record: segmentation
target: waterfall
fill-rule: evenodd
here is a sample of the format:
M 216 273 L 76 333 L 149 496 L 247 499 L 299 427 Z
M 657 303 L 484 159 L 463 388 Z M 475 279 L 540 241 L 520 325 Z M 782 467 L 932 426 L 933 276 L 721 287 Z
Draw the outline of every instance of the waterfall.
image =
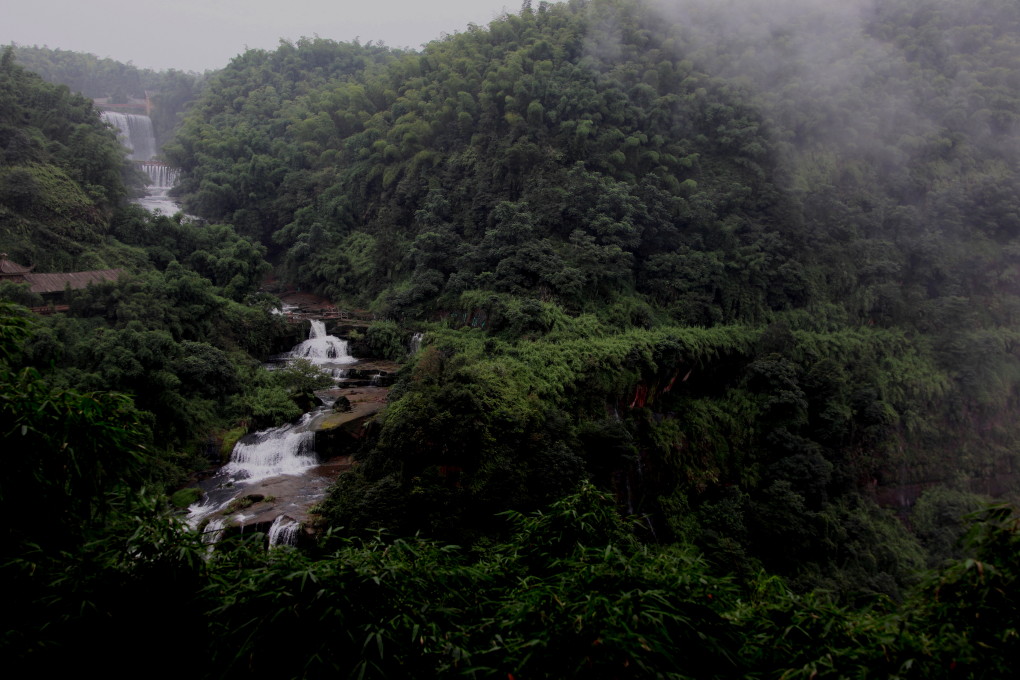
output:
M 111 111 L 104 111 L 101 116 L 118 130 L 118 136 L 123 145 L 131 151 L 130 160 L 143 161 L 151 160 L 156 154 L 157 150 L 151 119 L 147 116 L 135 114 L 127 114 Z
M 244 495 L 240 490 L 262 480 L 283 475 L 301 475 L 319 464 L 315 451 L 315 433 L 306 427 L 315 413 L 305 413 L 298 422 L 263 430 L 244 436 L 235 445 L 230 462 L 220 468 L 212 480 L 203 500 L 188 508 L 188 524 L 197 529 L 206 518 L 210 518 L 203 532 L 205 543 L 217 542 L 228 522 L 242 523 L 245 519 L 244 515 L 236 514 L 229 518 L 214 515 L 230 508 L 231 504 Z
M 212 518 L 216 514 L 226 510 L 238 496 L 239 489 L 269 478 L 284 475 L 302 475 L 319 463 L 314 450 L 314 433 L 306 426 L 315 414 L 310 412 L 303 415 L 299 422 L 264 430 L 245 436 L 235 445 L 229 462 L 223 466 L 212 480 L 212 487 L 208 489 L 203 500 L 189 507 L 187 521 L 194 528 L 198 528 L 204 519 L 211 518 L 204 532 L 206 542 L 216 542 L 221 535 L 228 520 L 221 517 Z M 234 515 L 231 519 L 235 522 L 243 522 L 243 515 Z
M 358 361 L 349 354 L 347 341 L 327 334 L 325 328 L 325 322 L 318 320 L 312 320 L 309 338 L 294 348 L 287 354 L 287 358 L 305 358 L 317 365 L 349 364 Z
M 408 349 L 411 356 L 415 355 L 420 350 L 424 336 L 424 332 L 415 332 L 412 336 L 409 342 Z
M 297 423 L 258 432 L 242 438 L 234 447 L 230 462 L 220 470 L 234 481 L 252 482 L 280 475 L 298 475 L 318 463 L 314 450 L 314 433 L 305 427 L 314 414 L 306 413 Z
M 270 528 L 268 535 L 269 547 L 288 545 L 296 545 L 298 533 L 302 524 L 284 515 L 280 515 L 274 521 Z
M 146 196 L 135 201 L 141 206 L 151 211 L 171 215 L 179 211 L 180 207 L 174 200 L 169 197 L 169 191 L 176 184 L 179 174 L 179 170 L 160 162 L 152 161 L 139 162 L 139 167 L 146 172 L 149 178 L 149 183 Z
M 203 542 L 212 546 L 221 539 L 226 526 L 226 519 L 215 519 L 208 522 L 204 530 L 202 537 Z
M 201 501 L 189 507 L 187 521 L 196 530 L 204 524 L 203 536 L 206 543 L 215 544 L 222 536 L 228 525 L 242 525 L 246 521 L 258 518 L 258 522 L 267 521 L 266 512 L 277 513 L 269 531 L 269 545 L 294 545 L 302 523 L 293 517 L 301 517 L 303 502 L 306 506 L 322 496 L 298 495 L 300 502 L 287 504 L 273 498 L 274 505 L 260 506 L 249 516 L 237 511 L 270 498 L 252 492 L 247 487 L 263 487 L 267 484 L 278 484 L 283 477 L 303 478 L 320 463 L 314 448 L 315 435 L 312 421 L 320 413 L 313 411 L 303 415 L 297 422 L 256 432 L 243 437 L 235 444 L 229 461 L 210 479 L 201 484 L 205 494 Z M 348 354 L 347 342 L 327 334 L 324 322 L 313 320 L 308 339 L 296 346 L 286 355 L 290 358 L 306 357 L 316 364 L 326 364 L 326 370 L 345 371 L 332 368 L 331 364 L 351 364 L 358 360 Z
M 151 119 L 147 116 L 136 114 L 128 114 L 112 111 L 103 111 L 101 117 L 117 129 L 120 142 L 131 151 L 130 156 L 149 177 L 149 183 L 146 196 L 134 202 L 151 211 L 172 215 L 180 211 L 180 206 L 170 198 L 168 192 L 178 182 L 179 170 L 158 161 L 153 160 L 157 153 L 157 148 Z
M 163 163 L 157 162 L 143 162 L 139 164 L 146 173 L 152 186 L 167 189 L 172 188 L 177 182 L 179 175 L 179 169 L 171 167 Z

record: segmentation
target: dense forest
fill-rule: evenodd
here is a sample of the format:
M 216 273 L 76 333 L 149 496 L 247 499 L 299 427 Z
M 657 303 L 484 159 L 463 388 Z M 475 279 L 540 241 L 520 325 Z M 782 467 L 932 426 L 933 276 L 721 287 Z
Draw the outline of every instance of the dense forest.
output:
M 103 100 L 112 108 L 132 111 L 132 107 L 149 114 L 152 119 L 157 145 L 161 146 L 172 137 L 186 106 L 198 95 L 204 82 L 204 76 L 177 70 L 157 71 L 142 68 L 89 54 L 37 46 L 12 45 L 17 62 L 27 69 L 39 75 L 48 82 L 65 85 L 72 91 L 94 100 Z
M 683 678 L 1005 677 L 1018 645 L 1017 411 L 1020 379 L 1020 7 L 1002 0 L 888 0 L 884 2 L 571 0 L 554 4 L 526 2 L 519 11 L 411 51 L 315 38 L 247 52 L 200 81 L 104 65 L 106 97 L 149 79 L 178 96 L 164 157 L 182 173 L 176 192 L 190 216 L 150 214 L 125 200 L 139 180 L 82 85 L 68 82 L 72 53 L 7 49 L 0 64 L 0 250 L 43 271 L 122 266 L 129 275 L 67 295 L 67 312 L 36 318 L 18 304 L 39 302 L 13 284 L 0 289 L 0 425 L 6 453 L 0 501 L 9 518 L 1 571 L 11 591 L 0 642 L 6 656 L 46 668 L 67 652 L 91 658 L 117 644 L 96 667 L 116 676 L 153 665 L 207 677 L 660 677 Z M 374 316 L 371 350 L 404 363 L 395 386 L 318 512 L 315 544 L 266 550 L 263 535 L 234 536 L 211 551 L 183 525 L 170 497 L 244 432 L 296 419 L 322 377 L 302 366 L 264 372 L 258 363 L 297 339 L 261 286 L 267 275 Z M 423 333 L 422 348 L 406 358 L 411 333 Z

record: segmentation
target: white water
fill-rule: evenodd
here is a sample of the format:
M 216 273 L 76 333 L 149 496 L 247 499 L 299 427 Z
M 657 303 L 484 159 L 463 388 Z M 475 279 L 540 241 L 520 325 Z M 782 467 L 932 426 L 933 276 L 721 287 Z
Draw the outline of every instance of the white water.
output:
M 420 350 L 424 336 L 424 332 L 415 332 L 412 336 L 409 345 L 409 355 L 415 355 Z
M 301 526 L 300 522 L 295 521 L 284 515 L 280 515 L 274 521 L 268 533 L 269 547 L 287 545 L 296 545 L 297 541 L 298 532 Z
M 240 512 L 225 516 L 221 514 L 237 498 L 243 497 L 245 488 L 274 477 L 303 475 L 319 464 L 314 448 L 314 433 L 310 428 L 311 421 L 318 413 L 314 411 L 305 414 L 296 422 L 246 435 L 233 448 L 230 459 L 204 487 L 206 491 L 202 501 L 189 507 L 187 521 L 196 530 L 204 520 L 208 520 L 203 532 L 205 542 L 213 544 L 219 540 L 228 524 L 242 524 L 245 518 Z M 306 357 L 318 364 L 354 363 L 358 360 L 347 353 L 347 342 L 333 336 L 327 335 L 323 321 L 313 321 L 309 339 L 296 346 L 289 354 L 291 358 Z M 282 514 L 276 517 L 269 533 L 270 545 L 295 544 L 301 524 Z
M 354 363 L 358 360 L 349 354 L 347 341 L 327 334 L 325 328 L 325 323 L 318 320 L 312 320 L 309 338 L 294 348 L 287 354 L 287 358 L 304 358 L 319 366 L 328 366 Z
M 147 116 L 135 114 L 127 114 L 111 111 L 104 111 L 101 116 L 118 130 L 118 136 L 122 144 L 130 150 L 130 159 L 137 161 L 149 161 L 156 155 L 156 144 L 151 119 Z
M 166 215 L 173 215 L 181 209 L 178 203 L 169 197 L 169 192 L 177 182 L 179 175 L 179 170 L 160 163 L 150 163 L 142 162 L 141 167 L 147 174 L 150 180 L 146 195 L 135 202 L 150 211 L 162 213 Z
M 243 437 L 235 446 L 232 452 L 230 462 L 223 466 L 212 480 L 212 488 L 208 489 L 202 501 L 189 507 L 187 519 L 190 526 L 197 528 L 203 520 L 226 510 L 233 500 L 241 496 L 241 490 L 263 480 L 283 475 L 300 476 L 319 463 L 314 450 L 314 433 L 306 427 L 315 414 L 310 412 L 303 415 L 298 422 L 257 432 Z M 215 542 L 222 534 L 222 530 L 227 522 L 241 523 L 244 518 L 241 514 L 210 520 L 204 532 L 208 542 Z
M 303 415 L 297 423 L 258 432 L 241 439 L 234 447 L 230 462 L 221 469 L 221 473 L 229 476 L 235 483 L 242 481 L 251 483 L 279 475 L 299 475 L 318 463 L 314 450 L 314 433 L 306 427 L 314 414 L 310 412 Z
M 179 175 L 179 169 L 171 167 L 162 163 L 153 162 L 142 164 L 142 168 L 149 177 L 150 183 L 153 187 L 169 188 L 173 187 L 177 182 Z
M 158 151 L 151 120 L 148 116 L 110 111 L 103 111 L 102 117 L 117 129 L 120 142 L 130 150 L 130 160 L 138 161 L 141 168 L 150 177 L 146 195 L 135 202 L 150 211 L 171 215 L 181 210 L 180 206 L 169 197 L 168 193 L 178 180 L 179 170 L 160 163 L 151 162 L 155 157 Z

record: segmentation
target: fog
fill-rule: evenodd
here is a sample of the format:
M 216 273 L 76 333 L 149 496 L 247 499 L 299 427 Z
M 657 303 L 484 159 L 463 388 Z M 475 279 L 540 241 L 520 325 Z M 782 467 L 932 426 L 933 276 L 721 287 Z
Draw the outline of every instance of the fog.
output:
M 900 156 L 915 147 L 920 154 L 941 131 L 959 131 L 991 153 L 1020 159 L 1020 147 L 999 122 L 1006 116 L 992 99 L 980 116 L 957 114 L 973 106 L 979 78 L 989 84 L 990 73 L 971 73 L 966 53 L 987 50 L 1007 27 L 1003 25 L 996 0 L 981 2 L 870 0 L 651 0 L 661 20 L 676 25 L 678 49 L 701 71 L 724 77 L 753 94 L 770 124 L 786 136 L 775 141 L 802 155 L 823 148 L 872 158 L 876 163 L 894 167 L 909 160 Z M 932 36 L 933 17 L 942 17 L 943 30 Z M 889 19 L 909 11 L 913 22 Z M 897 25 L 896 33 L 884 33 L 890 25 Z M 919 44 L 929 52 L 916 53 Z

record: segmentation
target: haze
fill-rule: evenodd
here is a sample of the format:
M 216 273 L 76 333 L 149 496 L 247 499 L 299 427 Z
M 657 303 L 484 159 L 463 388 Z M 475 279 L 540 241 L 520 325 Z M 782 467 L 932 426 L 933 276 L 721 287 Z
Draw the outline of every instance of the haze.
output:
M 275 49 L 280 40 L 317 36 L 341 41 L 384 42 L 389 46 L 416 48 L 447 33 L 462 31 L 471 23 L 484 25 L 505 11 L 517 12 L 520 1 L 494 0 L 375 0 L 371 2 L 344 0 L 159 0 L 41 0 L 31 3 L 4 1 L 3 20 L 0 24 L 0 44 L 36 45 L 95 54 L 142 67 L 160 70 L 172 68 L 200 72 L 225 66 L 229 60 L 247 48 Z

